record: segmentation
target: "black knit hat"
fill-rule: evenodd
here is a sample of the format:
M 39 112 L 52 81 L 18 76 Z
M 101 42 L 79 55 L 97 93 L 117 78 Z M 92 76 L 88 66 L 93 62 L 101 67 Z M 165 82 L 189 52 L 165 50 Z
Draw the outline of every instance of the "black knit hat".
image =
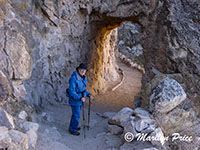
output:
M 88 68 L 86 64 L 82 63 L 77 67 L 77 69 L 81 68 L 79 69 L 86 69 L 87 71 Z

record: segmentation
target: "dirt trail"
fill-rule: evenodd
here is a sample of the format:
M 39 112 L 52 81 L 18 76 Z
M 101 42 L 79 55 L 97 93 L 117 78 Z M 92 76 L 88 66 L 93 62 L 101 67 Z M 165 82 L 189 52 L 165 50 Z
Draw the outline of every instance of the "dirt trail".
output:
M 126 106 L 133 108 L 134 96 L 135 96 L 140 92 L 141 88 L 141 83 L 142 75 L 138 70 L 131 68 L 124 64 L 120 62 L 118 62 L 118 66 L 124 71 L 124 81 L 122 85 L 118 87 L 115 91 L 113 91 L 110 89 L 107 90 L 106 93 L 99 95 L 95 97 L 95 101 L 92 108 L 93 111 L 101 112 L 114 111 L 118 111 L 122 108 Z
M 101 112 L 99 113 L 108 112 L 115 112 L 126 106 L 132 107 L 133 105 L 134 96 L 140 91 L 141 85 L 141 73 L 138 71 L 128 67 L 120 62 L 119 67 L 124 71 L 125 75 L 125 79 L 123 84 L 113 92 L 108 90 L 105 94 L 95 97 L 96 101 L 92 104 L 91 121 L 89 130 L 86 129 L 86 139 L 83 138 L 83 128 L 80 129 L 81 136 L 76 136 L 69 134 L 68 130 L 68 126 L 70 121 L 71 113 L 71 107 L 68 105 L 59 104 L 46 106 L 43 110 L 43 114 L 46 113 L 46 115 L 42 115 L 38 116 L 38 120 L 40 123 L 40 127 L 38 133 L 38 142 L 36 148 L 38 150 L 71 150 L 69 149 L 76 150 L 92 150 L 90 149 L 99 150 L 118 150 L 122 144 L 122 139 L 118 136 L 110 134 L 106 129 L 107 125 L 108 118 L 103 118 L 99 116 L 96 112 Z M 82 124 L 82 116 L 80 122 L 80 127 Z M 87 113 L 87 106 L 85 111 Z

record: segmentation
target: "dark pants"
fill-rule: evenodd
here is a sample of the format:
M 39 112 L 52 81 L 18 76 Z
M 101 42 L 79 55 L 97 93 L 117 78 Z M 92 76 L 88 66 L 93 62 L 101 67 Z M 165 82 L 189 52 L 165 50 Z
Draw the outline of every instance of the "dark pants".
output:
M 72 131 L 77 131 L 78 125 L 79 125 L 79 121 L 81 113 L 81 106 L 71 106 L 72 111 L 71 122 L 70 120 L 69 130 Z

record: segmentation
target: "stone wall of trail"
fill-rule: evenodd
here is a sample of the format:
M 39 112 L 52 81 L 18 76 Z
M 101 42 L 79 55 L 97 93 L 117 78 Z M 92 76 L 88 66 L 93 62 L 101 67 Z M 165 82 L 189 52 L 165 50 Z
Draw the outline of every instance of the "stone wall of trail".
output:
M 158 5 L 154 12 L 149 15 L 148 19 L 145 19 L 144 24 L 147 26 L 144 30 L 144 37 L 142 47 L 143 45 L 144 51 L 145 69 L 146 73 L 143 78 L 143 90 L 146 87 L 147 83 L 151 84 L 151 80 L 156 76 L 167 75 L 177 80 L 183 87 L 186 92 L 188 97 L 193 100 L 197 104 L 199 105 L 199 88 L 200 90 L 199 82 L 200 78 L 199 57 L 200 56 L 199 49 L 199 40 L 200 35 L 199 16 L 200 10 L 199 12 L 200 2 L 198 1 L 187 0 L 179 1 L 174 1 L 169 0 L 165 1 L 159 1 Z M 147 95 L 148 91 L 147 93 L 143 95 Z
M 29 0 L 25 1 L 16 0 L 10 1 L 5 0 L 0 1 L 1 5 L 0 14 L 1 14 L 0 27 L 1 36 L 0 42 L 1 48 L 0 61 L 1 69 L 4 70 L 13 84 L 17 98 L 24 98 L 29 101 L 38 105 L 43 103 L 46 101 L 63 101 L 66 99 L 64 90 L 65 91 L 69 77 L 73 70 L 79 63 L 86 60 L 87 47 L 80 41 L 84 41 L 83 31 L 86 26 L 87 19 L 85 15 L 80 12 L 78 4 L 68 1 L 58 2 L 50 1 L 46 1 L 43 3 L 39 1 L 33 1 Z

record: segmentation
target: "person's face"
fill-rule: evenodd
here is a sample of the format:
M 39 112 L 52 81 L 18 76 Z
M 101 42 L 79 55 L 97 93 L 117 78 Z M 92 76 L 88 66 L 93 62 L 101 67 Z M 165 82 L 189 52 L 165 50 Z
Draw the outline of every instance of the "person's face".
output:
M 80 75 L 83 76 L 86 74 L 86 69 L 79 68 L 78 70 Z

